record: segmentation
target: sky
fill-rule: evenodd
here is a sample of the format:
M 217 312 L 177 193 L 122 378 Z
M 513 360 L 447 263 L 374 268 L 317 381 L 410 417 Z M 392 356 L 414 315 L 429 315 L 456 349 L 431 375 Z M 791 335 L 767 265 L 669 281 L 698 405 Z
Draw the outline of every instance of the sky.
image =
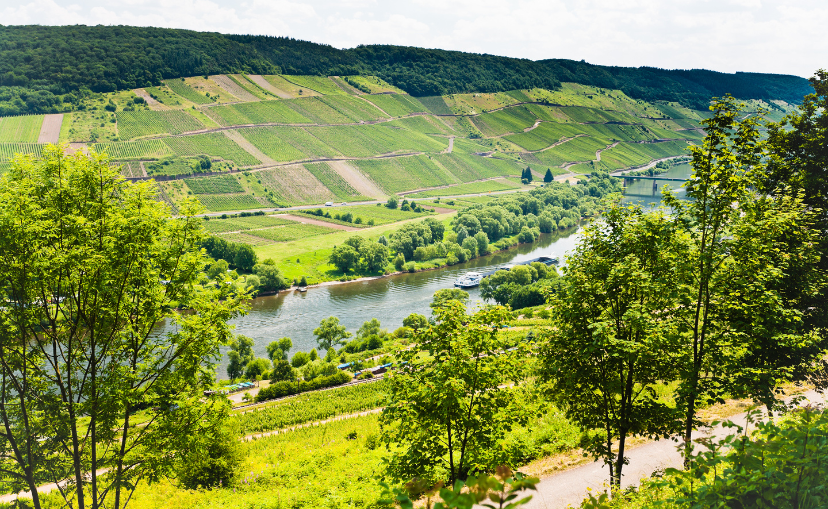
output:
M 427 0 L 73 0 L 0 0 L 0 22 L 4 25 L 40 24 L 45 25 L 119 25 L 154 26 L 240 34 L 287 36 L 348 49 L 360 44 L 392 44 L 475 52 L 538 60 L 549 58 L 582 59 L 594 64 L 624 66 L 650 66 L 674 69 L 703 68 L 726 72 L 740 71 L 791 74 L 809 78 L 817 69 L 828 67 L 828 37 L 824 36 L 828 20 L 828 3 L 824 0 Z

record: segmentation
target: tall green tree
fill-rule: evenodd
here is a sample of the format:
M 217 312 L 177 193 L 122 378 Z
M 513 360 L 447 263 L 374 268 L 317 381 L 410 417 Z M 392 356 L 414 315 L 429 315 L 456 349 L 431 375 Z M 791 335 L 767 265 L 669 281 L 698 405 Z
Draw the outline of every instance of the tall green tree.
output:
M 620 486 L 625 457 L 627 438 L 635 436 L 656 437 L 669 435 L 676 420 L 675 412 L 656 390 L 657 384 L 676 378 L 681 339 L 669 315 L 678 302 L 680 274 L 676 261 L 684 255 L 684 244 L 676 224 L 660 210 L 646 213 L 638 206 L 622 206 L 613 204 L 603 212 L 601 222 L 594 222 L 584 228 L 582 240 L 568 259 L 561 285 L 550 301 L 554 325 L 545 332 L 541 350 L 543 378 L 549 383 L 549 394 L 582 429 L 599 432 L 587 446 L 594 456 L 603 459 L 609 469 L 611 485 Z
M 513 389 L 502 387 L 506 382 L 518 380 L 525 352 L 521 350 L 507 351 L 514 345 L 498 335 L 497 330 L 511 315 L 505 307 L 493 307 L 468 316 L 464 305 L 456 300 L 436 309 L 436 325 L 415 333 L 412 348 L 401 353 L 404 365 L 389 378 L 389 403 L 381 414 L 382 436 L 385 441 L 396 446 L 389 461 L 389 472 L 398 480 L 407 481 L 416 477 L 430 481 L 445 480 L 452 484 L 457 480 L 465 479 L 471 471 L 493 469 L 496 465 L 496 443 L 512 425 L 523 420 L 524 416 Z
M 203 389 L 213 383 L 220 346 L 233 338 L 227 320 L 242 312 L 247 295 L 230 284 L 201 286 L 198 282 L 207 262 L 200 249 L 204 236 L 192 202 L 184 205 L 178 218 L 172 218 L 164 205 L 157 200 L 155 183 L 130 184 L 101 155 L 64 155 L 64 147 L 48 146 L 40 158 L 18 158 L 0 181 L 0 299 L 5 303 L 0 309 L 0 450 L 4 458 L 4 476 L 12 491 L 30 490 L 34 507 L 41 507 L 36 485 L 69 480 L 60 491 L 68 506 L 124 508 L 139 481 L 150 481 L 173 473 L 175 458 L 188 449 L 192 438 L 205 431 L 205 415 L 218 410 L 219 401 L 204 398 Z M 135 408 L 147 408 L 151 418 L 139 429 L 133 423 Z M 176 325 L 158 333 L 155 325 L 166 320 Z
M 546 183 L 549 183 L 553 181 L 554 179 L 553 175 L 552 174 L 551 169 L 547 169 L 546 173 L 545 173 L 543 181 Z
M 267 347 L 268 356 L 272 362 L 279 360 L 288 360 L 288 353 L 293 346 L 292 340 L 288 337 L 284 337 L 276 341 L 271 342 Z
M 232 342 L 228 354 L 228 360 L 227 373 L 230 380 L 239 378 L 244 374 L 244 370 L 248 363 L 254 360 L 255 356 L 252 348 L 254 344 L 254 339 L 239 334 Z
M 344 340 L 351 337 L 351 333 L 347 332 L 346 327 L 342 325 L 337 317 L 332 316 L 321 321 L 319 326 L 313 332 L 317 339 L 317 344 L 320 349 L 329 350 L 344 343 Z
M 674 210 L 677 220 L 684 223 L 690 246 L 687 256 L 680 260 L 683 273 L 682 296 L 674 314 L 681 331 L 687 335 L 686 360 L 681 370 L 678 397 L 684 416 L 685 462 L 689 459 L 693 429 L 698 423 L 696 416 L 699 403 L 719 400 L 726 394 L 751 394 L 770 404 L 782 371 L 794 377 L 819 357 L 814 346 L 815 336 L 804 337 L 797 315 L 802 315 L 801 300 L 784 298 L 783 288 L 790 283 L 784 271 L 798 266 L 807 267 L 815 260 L 808 225 L 811 221 L 799 200 L 765 199 L 754 192 L 765 174 L 766 145 L 760 138 L 761 116 L 744 115 L 740 104 L 728 96 L 711 106 L 714 116 L 704 121 L 706 136 L 701 146 L 693 147 L 693 175 L 686 185 L 689 201 L 680 201 L 667 190 L 665 200 Z M 804 256 L 803 260 L 791 261 L 792 257 Z

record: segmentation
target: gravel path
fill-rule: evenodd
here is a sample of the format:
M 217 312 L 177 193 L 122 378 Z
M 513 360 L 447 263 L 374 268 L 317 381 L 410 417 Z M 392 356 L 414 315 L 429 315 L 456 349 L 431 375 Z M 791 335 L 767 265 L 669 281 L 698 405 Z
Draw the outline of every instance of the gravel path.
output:
M 301 223 L 322 226 L 333 229 L 347 231 L 357 231 L 365 228 L 354 227 L 310 218 L 311 217 L 302 217 L 290 215 L 280 215 L 279 218 L 283 219 L 296 221 Z
M 529 509 L 554 509 L 565 508 L 571 505 L 577 507 L 586 496 L 590 487 L 593 493 L 602 491 L 609 478 L 608 468 L 601 462 L 595 462 L 556 474 L 542 480 L 533 498 L 525 507 Z M 677 448 L 679 442 L 667 439 L 647 443 L 628 451 L 629 464 L 625 466 L 623 471 L 622 488 L 638 485 L 641 479 L 651 476 L 657 470 L 668 468 L 681 468 L 683 463 L 682 457 Z M 720 425 L 706 432 L 696 431 L 694 437 L 709 436 L 721 438 L 734 433 L 732 429 L 724 428 Z M 809 403 L 825 403 L 825 397 L 814 391 L 808 391 L 804 395 Z M 746 413 L 741 413 L 728 419 L 742 426 L 746 426 Z

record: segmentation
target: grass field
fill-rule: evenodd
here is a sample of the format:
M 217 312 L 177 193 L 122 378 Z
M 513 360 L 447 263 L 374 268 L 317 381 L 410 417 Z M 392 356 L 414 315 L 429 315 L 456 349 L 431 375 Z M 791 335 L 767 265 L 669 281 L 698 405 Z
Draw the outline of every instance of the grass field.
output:
M 218 133 L 208 133 L 190 136 L 166 138 L 164 141 L 177 156 L 193 156 L 201 154 L 222 159 L 227 161 L 231 161 L 240 167 L 259 165 L 261 162 L 219 131 Z
M 116 114 L 119 134 L 122 139 L 126 140 L 154 134 L 180 134 L 187 131 L 193 131 L 206 127 L 195 118 L 184 111 L 172 110 L 174 111 L 121 111 Z
M 523 186 L 504 179 L 497 179 L 480 182 L 474 182 L 438 189 L 422 191 L 415 194 L 407 195 L 408 198 L 422 198 L 446 196 L 483 193 L 518 189 Z
M 326 163 L 313 163 L 311 164 L 305 164 L 304 168 L 312 174 L 326 187 L 335 195 L 338 201 L 361 201 L 371 199 L 362 195 L 357 191 L 344 179 Z
M 37 143 L 41 127 L 44 117 L 43 115 L 22 115 L 24 116 L 4 117 L 0 117 L 0 143 Z
M 100 109 L 95 110 L 79 111 L 73 112 L 64 116 L 64 121 L 61 128 L 61 136 L 60 141 L 75 142 L 83 142 L 114 141 L 124 138 L 119 138 L 116 120 L 116 114 Z

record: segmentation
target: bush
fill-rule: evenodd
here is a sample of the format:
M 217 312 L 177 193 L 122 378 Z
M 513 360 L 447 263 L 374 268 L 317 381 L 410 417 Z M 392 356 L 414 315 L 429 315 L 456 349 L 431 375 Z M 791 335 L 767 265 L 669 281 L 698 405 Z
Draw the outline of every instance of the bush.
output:
M 386 207 L 390 209 L 396 209 L 398 205 L 398 200 L 396 196 L 390 196 L 386 204 Z
M 274 367 L 271 373 L 271 382 L 274 383 L 284 381 L 295 380 L 295 375 L 293 369 L 287 360 L 280 359 L 273 362 Z
M 177 468 L 177 480 L 184 487 L 188 489 L 207 489 L 219 486 L 230 486 L 237 475 L 243 458 L 240 443 L 237 436 L 231 432 L 227 426 L 222 426 L 216 429 L 208 430 L 193 438 L 199 443 L 186 449 Z
M 394 263 L 395 269 L 400 272 L 403 268 L 405 264 L 405 258 L 403 254 L 399 252 L 395 258 Z
M 270 360 L 265 358 L 257 358 L 248 363 L 245 369 L 245 377 L 250 380 L 254 380 L 260 377 L 265 378 L 269 373 L 272 365 Z
M 351 381 L 352 377 L 347 372 L 339 371 L 331 375 L 318 377 L 310 381 L 303 381 L 298 383 L 286 381 L 278 382 L 260 390 L 256 397 L 256 401 L 259 402 L 323 388 L 331 387 L 344 384 Z
M 308 353 L 302 352 L 296 352 L 291 360 L 291 365 L 295 368 L 299 368 L 310 362 L 310 357 Z
M 410 273 L 411 273 L 415 272 L 416 268 L 416 266 L 414 262 L 413 261 L 405 264 L 404 268 Z

